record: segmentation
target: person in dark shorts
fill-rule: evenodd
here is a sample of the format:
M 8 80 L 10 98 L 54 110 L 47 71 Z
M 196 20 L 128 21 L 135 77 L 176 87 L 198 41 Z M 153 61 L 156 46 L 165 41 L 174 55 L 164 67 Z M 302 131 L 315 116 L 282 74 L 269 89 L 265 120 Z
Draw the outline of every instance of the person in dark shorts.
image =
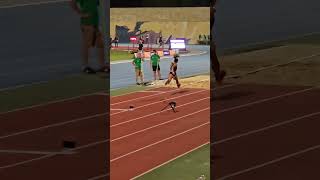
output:
M 119 41 L 119 40 L 118 36 L 115 36 L 114 43 L 115 43 L 115 47 L 118 47 Z
M 159 41 L 159 47 L 162 47 L 162 49 L 164 44 L 162 34 L 160 32 Z
M 141 36 L 139 40 L 139 45 L 138 49 L 139 51 L 143 51 L 143 40 Z
M 220 65 L 216 52 L 216 45 L 213 36 L 213 28 L 215 20 L 215 13 L 216 11 L 214 2 L 210 1 L 210 17 L 211 15 L 210 22 L 210 29 L 211 33 L 210 38 L 210 55 L 212 70 L 214 71 L 215 79 L 218 85 L 221 85 L 225 76 L 226 76 L 226 71 L 220 69 Z
M 174 55 L 174 62 L 171 63 L 170 70 L 168 77 L 168 79 L 165 84 L 166 85 L 168 85 L 171 81 L 173 78 L 176 82 L 176 84 L 179 89 L 181 85 L 179 82 L 177 75 L 178 59 L 179 56 L 178 55 Z
M 156 50 L 153 50 L 153 54 L 151 56 L 150 60 L 150 64 L 152 68 L 154 75 L 154 80 L 157 80 L 157 73 L 158 75 L 159 80 L 161 80 L 160 66 L 159 62 L 160 64 L 160 56 L 158 55 Z
M 70 4 L 74 11 L 76 11 L 80 16 L 80 23 L 81 21 L 80 27 L 81 29 L 83 42 L 82 43 L 82 68 L 83 72 L 91 74 L 92 73 L 96 73 L 97 71 L 101 72 L 105 72 L 109 70 L 109 68 L 105 62 L 105 54 L 103 38 L 102 34 L 99 29 L 99 15 L 98 11 L 99 1 L 97 0 L 71 0 Z M 99 61 L 100 68 L 96 71 L 89 66 L 89 49 L 94 47 L 98 49 Z

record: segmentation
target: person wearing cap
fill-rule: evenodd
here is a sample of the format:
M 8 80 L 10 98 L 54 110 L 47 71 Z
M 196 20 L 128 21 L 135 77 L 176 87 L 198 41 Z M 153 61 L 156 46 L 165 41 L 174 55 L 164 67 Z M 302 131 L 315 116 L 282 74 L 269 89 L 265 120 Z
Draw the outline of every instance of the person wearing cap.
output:
M 175 54 L 174 57 L 174 61 L 171 63 L 170 70 L 168 77 L 168 79 L 165 84 L 166 85 L 168 85 L 171 81 L 173 78 L 176 82 L 176 84 L 179 89 L 181 85 L 179 82 L 177 74 L 178 63 L 178 59 L 179 55 L 177 54 Z

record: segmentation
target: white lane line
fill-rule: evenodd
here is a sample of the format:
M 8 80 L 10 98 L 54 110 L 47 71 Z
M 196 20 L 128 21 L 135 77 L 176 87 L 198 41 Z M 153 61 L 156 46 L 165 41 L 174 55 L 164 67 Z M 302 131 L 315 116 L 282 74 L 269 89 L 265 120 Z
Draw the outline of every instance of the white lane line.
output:
M 1 3 L 0 5 L 0 9 L 16 8 L 17 7 L 32 6 L 38 5 L 49 4 L 54 4 L 64 2 L 68 2 L 68 0 L 54 0 L 52 1 L 43 1 L 39 2 L 27 3 L 20 4 L 10 5 L 1 6 Z
M 95 95 L 108 96 L 111 94 L 103 92 L 97 92 L 99 93 L 95 93 Z
M 49 105 L 53 104 L 60 103 L 73 100 L 80 99 L 80 98 L 92 96 L 99 95 L 100 92 L 96 92 L 94 93 L 86 94 L 73 97 L 69 98 L 62 99 L 51 101 L 50 101 L 43 103 L 35 105 L 25 107 L 21 108 L 19 108 L 12 110 L 4 112 L 0 112 L 0 115 L 7 114 L 5 113 L 10 113 L 20 111 L 26 110 L 34 108 L 36 108 Z
M 147 130 L 153 129 L 160 126 L 171 123 L 190 116 L 203 112 L 207 110 L 210 110 L 210 108 L 206 108 L 202 109 L 198 111 L 196 111 L 192 113 L 187 114 L 183 116 L 181 116 L 177 118 L 167 121 L 164 122 L 156 125 L 151 126 L 147 128 L 141 129 L 143 130 L 136 131 L 132 133 L 126 135 L 113 139 L 110 141 L 111 143 L 117 141 L 118 141 L 127 137 L 132 136 L 138 134 L 142 132 L 149 131 Z
M 0 153 L 18 154 L 26 154 L 43 155 L 54 154 L 61 155 L 65 155 L 74 154 L 77 152 L 71 151 L 60 151 L 54 152 L 50 151 L 52 152 L 46 151 L 39 151 L 23 150 L 8 150 L 10 149 L 6 150 L 2 149 L 1 151 L 0 149 Z
M 137 121 L 137 120 L 152 116 L 154 115 L 161 114 L 161 112 L 154 112 L 156 113 L 152 113 L 142 116 L 132 119 L 122 122 L 116 124 L 110 125 L 110 128 L 116 127 L 120 125 L 121 125 L 135 121 Z M 210 99 L 210 97 L 205 97 L 207 98 L 203 98 L 193 101 L 177 106 L 176 108 L 178 108 L 189 105 L 195 103 L 205 100 Z M 165 109 L 167 110 L 163 110 L 162 112 L 169 111 L 172 109 Z
M 301 58 L 295 58 L 291 60 L 287 61 L 289 62 L 281 63 L 277 64 L 264 67 L 259 68 L 251 71 L 246 72 L 242 74 L 236 75 L 232 75 L 225 77 L 228 78 L 237 78 L 242 77 L 246 75 L 254 74 L 259 72 L 262 71 L 269 69 L 275 68 L 276 67 L 285 66 L 293 63 L 302 61 L 308 59 L 312 59 L 310 58 L 316 57 L 320 55 L 320 53 L 316 54 L 313 54 L 309 56 L 299 57 Z
M 58 123 L 48 125 L 37 128 L 29 129 L 30 130 L 20 131 L 15 133 L 9 134 L 2 136 L 0 136 L 0 140 L 3 139 L 7 138 L 24 134 L 28 134 L 29 133 L 46 129 L 54 127 L 62 126 L 68 124 L 82 121 L 90 119 L 99 117 L 108 115 L 110 113 L 100 113 L 102 114 L 98 114 L 90 116 L 79 118 L 74 119 L 69 121 L 66 121 Z
M 29 160 L 24 161 L 20 161 L 20 162 L 7 165 L 3 166 L 0 167 L 0 169 L 5 169 L 15 167 L 21 165 L 22 165 L 33 162 L 40 160 L 47 159 L 51 157 L 53 157 L 60 154 L 55 153 L 52 153 L 52 154 L 43 155 L 43 156 L 37 158 L 33 158 Z M 65 150 L 68 151 L 75 151 L 98 145 L 108 142 L 109 142 L 109 139 L 105 140 L 98 141 L 88 144 L 74 148 L 71 150 Z
M 163 103 L 165 101 L 176 99 L 192 95 L 197 94 L 208 91 L 209 90 L 199 90 L 201 91 L 197 91 L 185 94 L 180 96 L 172 97 L 167 99 L 161 100 L 146 104 L 139 106 L 134 108 L 133 110 L 141 109 L 141 108 L 150 106 L 156 104 Z M 111 113 L 111 116 L 117 115 L 122 113 L 124 112 L 118 112 L 114 113 Z
M 150 90 L 146 90 L 144 91 L 140 91 L 138 92 L 151 93 L 161 93 L 165 91 L 156 91 Z
M 66 121 L 59 123 L 52 124 L 44 126 L 38 128 L 28 129 L 30 130 L 20 131 L 15 133 L 9 134 L 2 136 L 0 136 L 0 140 L 3 139 L 15 136 L 26 134 L 33 132 L 42 130 L 54 127 L 62 126 L 68 124 L 82 121 L 94 118 L 98 118 L 99 117 L 108 115 L 110 113 L 99 113 L 101 114 L 97 114 L 90 116 L 89 116 L 78 118 L 68 121 Z M 112 127 L 120 125 L 120 124 L 116 125 L 113 125 Z M 122 124 L 126 123 L 128 122 L 124 122 Z M 130 120 L 132 121 L 136 120 L 134 119 L 135 120 Z M 130 121 L 129 119 L 128 123 Z M 122 112 L 121 110 L 120 112 Z
M 95 180 L 107 177 L 108 175 L 109 177 L 109 173 L 105 174 L 104 174 L 97 176 L 87 179 L 88 180 Z
M 21 165 L 22 165 L 36 161 L 45 159 L 58 155 L 57 153 L 51 153 L 53 154 L 48 154 L 40 157 L 38 158 L 34 158 L 29 160 L 23 161 L 16 163 L 3 166 L 0 167 L 0 169 L 4 169 L 14 167 Z M 110 140 L 108 139 L 104 140 L 91 143 L 86 145 L 80 146 L 76 148 L 73 148 L 72 151 L 80 150 L 85 148 L 94 146 L 108 142 L 110 142 Z M 201 112 L 205 110 L 209 110 L 211 108 L 207 108 L 202 110 L 197 112 L 197 113 Z M 192 113 L 187 116 L 190 116 L 196 113 Z M 211 122 L 209 122 L 205 124 L 209 124 Z M 148 129 L 143 130 L 145 131 Z M 161 125 L 156 125 L 159 126 Z M 164 124 L 163 122 L 162 124 Z
M 100 113 L 102 114 L 98 114 L 90 116 L 79 118 L 68 121 L 63 122 L 49 125 L 27 130 L 14 133 L 2 136 L 0 136 L 0 139 L 4 139 L 10 137 L 37 131 L 49 128 L 54 127 L 62 126 L 67 124 L 85 120 L 93 118 L 99 117 L 110 114 L 108 113 Z M 215 112 L 211 113 L 214 114 L 212 115 L 219 114 L 237 109 L 238 109 L 252 105 L 253 105 L 265 102 L 279 98 L 283 97 L 300 93 L 309 91 L 314 89 L 317 87 L 312 87 L 314 88 L 309 88 L 302 90 L 292 92 L 288 93 L 282 95 L 264 99 L 241 105 L 228 108 Z
M 211 143 L 212 145 L 216 145 L 227 142 L 243 137 L 258 133 L 274 128 L 278 127 L 292 123 L 296 122 L 297 121 L 302 120 L 306 118 L 315 116 L 320 115 L 320 111 L 317 112 L 308 114 L 298 117 L 284 121 L 268 126 L 258 129 L 235 135 L 231 137 L 215 141 L 216 142 Z
M 231 87 L 236 86 L 238 85 L 236 84 L 231 84 L 227 85 L 224 85 L 220 87 L 216 87 L 211 89 L 211 91 L 219 90 L 222 89 Z M 127 95 L 139 92 L 141 91 L 134 91 L 136 92 L 131 92 L 119 95 L 113 96 L 112 95 L 112 99 L 114 98 L 121 97 L 123 95 Z M 152 89 L 157 89 L 159 88 L 151 87 L 153 88 L 149 88 Z M 169 91 L 171 91 L 178 90 L 176 89 L 172 90 Z M 190 82 L 191 86 L 193 83 L 191 84 Z M 165 92 L 164 90 L 163 92 Z M 113 105 L 112 103 L 111 105 Z
M 212 111 L 211 115 L 214 115 L 229 111 L 237 109 L 244 107 L 245 107 L 262 103 L 270 101 L 281 98 L 288 96 L 290 96 L 302 93 L 316 89 L 318 87 L 310 87 L 312 88 L 308 88 L 300 90 L 287 93 L 277 96 L 275 96 L 259 100 L 248 103 L 247 103 L 240 105 L 229 108 L 224 109 L 219 111 L 213 112 Z
M 26 110 L 39 107 L 46 106 L 52 104 L 64 102 L 73 100 L 78 99 L 84 97 L 92 96 L 101 94 L 105 95 L 103 94 L 107 95 L 108 94 L 101 91 L 97 91 L 99 92 L 89 93 L 91 94 L 85 94 L 69 98 L 66 98 L 57 100 L 49 101 L 45 103 L 41 103 L 36 105 L 28 106 L 27 107 L 19 108 L 4 112 L 0 112 L 0 115 L 7 114 L 5 113 L 10 113 L 20 111 Z M 237 84 L 232 84 L 231 85 L 227 85 L 220 87 L 212 89 L 215 90 L 231 87 L 236 85 Z M 126 95 L 134 93 L 137 93 L 135 92 L 132 92 L 125 94 Z M 120 96 L 113 96 L 115 97 L 119 97 L 123 95 L 118 95 Z M 21 86 L 24 87 L 25 85 Z M 1 93 L 1 88 L 0 91 Z M 172 91 L 174 91 L 173 89 Z M 139 92 L 138 90 L 137 92 Z
M 6 168 L 13 167 L 24 164 L 35 161 L 48 158 L 57 155 L 55 154 L 51 155 L 49 155 L 43 156 L 39 158 L 32 159 L 27 161 L 24 161 L 17 163 L 5 166 L 0 167 L 0 169 L 4 169 Z M 109 142 L 109 139 L 101 141 L 99 141 L 91 144 L 94 144 L 92 145 L 88 145 L 80 147 L 77 149 L 81 148 L 84 148 L 99 144 L 107 142 Z M 227 108 L 230 110 L 224 110 L 220 111 L 220 113 L 232 110 L 237 108 L 241 108 L 245 106 L 236 106 L 236 108 Z M 301 91 L 305 92 L 309 90 L 313 89 L 315 88 L 313 88 L 309 88 Z M 1 139 L 5 137 L 0 137 L 0 139 Z M 17 133 L 15 134 L 19 134 L 21 133 Z M 209 109 L 211 108 L 206 108 Z M 8 135 L 11 136 L 13 135 Z M 260 102 L 259 100 L 258 102 Z M 30 129 L 29 131 L 31 131 Z M 75 148 L 74 150 L 76 150 Z
M 266 166 L 274 164 L 284 160 L 286 160 L 290 158 L 296 157 L 296 156 L 304 154 L 315 150 L 320 149 L 320 144 L 313 146 L 297 152 L 289 154 L 285 156 L 283 156 L 279 158 L 274 159 L 258 165 L 250 167 L 251 168 L 244 169 L 240 171 L 238 171 L 234 173 L 232 173 L 217 179 L 218 180 L 223 180 L 237 176 L 248 172 L 256 170 L 260 168 L 266 167 Z
M 161 143 L 169 140 L 181 135 L 186 134 L 194 130 L 198 129 L 202 127 L 210 124 L 210 122 L 205 122 L 207 123 L 204 123 L 200 125 L 187 130 L 174 135 L 169 137 L 156 142 L 143 147 L 136 150 L 132 151 L 128 153 L 115 158 L 110 160 L 111 163 L 128 156 L 143 150 L 151 147 Z M 206 108 L 207 110 L 210 108 Z
M 207 146 L 210 142 L 209 141 L 197 147 L 193 148 L 193 149 L 182 154 L 163 163 L 147 171 L 132 178 L 129 180 L 133 180 L 142 176 L 152 171 L 165 165 L 175 160 L 188 154 L 205 146 L 206 144 Z M 210 158 L 209 156 L 208 158 Z

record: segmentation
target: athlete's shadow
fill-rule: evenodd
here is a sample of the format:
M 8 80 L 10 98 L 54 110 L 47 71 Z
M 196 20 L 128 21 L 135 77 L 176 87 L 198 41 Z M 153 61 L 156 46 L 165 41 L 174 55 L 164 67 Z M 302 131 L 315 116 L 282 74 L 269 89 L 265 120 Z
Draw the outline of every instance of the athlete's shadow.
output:
M 216 93 L 211 94 L 211 101 L 222 101 L 231 100 L 243 97 L 249 96 L 255 94 L 255 92 L 247 91 L 237 91 L 239 92 L 235 92 L 221 93 L 221 92 L 216 94 Z

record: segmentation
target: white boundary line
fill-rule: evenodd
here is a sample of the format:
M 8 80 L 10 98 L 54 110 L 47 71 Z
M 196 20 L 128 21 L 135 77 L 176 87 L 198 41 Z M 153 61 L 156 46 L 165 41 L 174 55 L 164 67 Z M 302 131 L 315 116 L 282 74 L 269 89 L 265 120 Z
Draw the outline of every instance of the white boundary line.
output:
M 149 90 L 151 91 L 147 90 L 143 90 L 145 91 L 139 91 L 139 92 L 152 93 L 162 93 L 164 91 L 155 91 Z
M 308 88 L 300 90 L 287 93 L 280 95 L 267 98 L 266 98 L 259 100 L 248 103 L 247 103 L 240 105 L 228 108 L 223 109 L 215 112 L 212 112 L 211 115 L 214 115 L 229 111 L 230 111 L 244 107 L 250 106 L 252 105 L 259 104 L 265 102 L 270 101 L 281 98 L 288 96 L 290 96 L 302 93 L 316 89 L 318 87 L 310 87 L 312 88 Z
M 320 115 L 320 111 L 317 112 L 308 114 L 284 121 L 268 126 L 258 129 L 250 131 L 236 135 L 216 141 L 210 144 L 212 145 L 216 145 L 231 141 L 239 138 L 247 136 L 261 132 L 277 127 L 278 127 L 292 123 L 296 122 L 297 121 L 302 120 L 306 118 L 315 116 Z
M 15 136 L 29 133 L 41 130 L 48 129 L 48 128 L 62 126 L 68 124 L 73 123 L 90 119 L 107 115 L 110 113 L 99 113 L 101 114 L 97 114 L 90 116 L 83 117 L 74 119 L 67 121 L 62 122 L 48 125 L 37 128 L 29 129 L 30 130 L 21 131 L 10 134 L 4 135 L 5 136 L 0 136 L 0 140 L 3 139 Z M 120 123 L 122 124 L 130 122 L 129 121 L 125 122 Z M 116 126 L 117 125 L 113 125 L 112 127 Z M 120 124 L 119 122 L 118 126 Z M 132 121 L 135 119 L 131 120 Z M 195 102 L 197 102 L 196 100 Z M 121 112 L 123 112 L 122 110 Z
M 45 106 L 47 105 L 59 103 L 68 101 L 78 99 L 85 97 L 97 95 L 99 95 L 100 92 L 97 92 L 93 93 L 85 94 L 77 96 L 76 96 L 69 98 L 62 99 L 50 101 L 43 103 L 42 103 L 35 105 L 19 108 L 12 110 L 4 112 L 0 112 L 0 115 L 7 114 L 5 113 L 10 113 L 20 111 L 26 110 L 39 107 Z
M 129 111 L 131 109 L 117 109 L 111 108 L 110 111 Z
M 313 54 L 309 56 L 306 56 L 292 59 L 287 62 L 268 66 L 259 68 L 251 71 L 249 71 L 245 73 L 237 75 L 230 75 L 225 78 L 230 78 L 241 77 L 243 76 L 252 74 L 257 73 L 261 71 L 271 69 L 276 67 L 285 66 L 293 63 L 302 61 L 307 59 L 311 59 L 311 58 L 320 56 L 320 53 L 316 53 L 318 54 Z
M 92 177 L 86 180 L 95 180 L 103 178 L 109 176 L 109 173 L 105 174 L 103 174 L 98 176 Z
M 17 154 L 28 154 L 43 155 L 54 154 L 65 155 L 74 154 L 77 152 L 71 151 L 61 151 L 53 152 L 43 151 L 39 151 L 23 150 L 0 150 L 0 153 L 4 153 Z
M 263 45 L 266 44 L 275 42 L 284 41 L 289 41 L 300 38 L 304 38 L 304 37 L 313 35 L 318 34 L 320 35 L 320 32 L 312 32 L 308 33 L 305 33 L 305 34 L 289 36 L 285 38 L 281 38 L 270 40 L 263 41 L 251 43 L 247 43 L 239 46 L 235 46 L 230 48 L 224 48 L 223 51 L 234 50 L 236 50 L 242 48 L 247 48 L 251 46 Z
M 184 131 L 176 134 L 169 137 L 156 142 L 143 147 L 136 150 L 132 151 L 128 153 L 112 159 L 111 158 L 110 163 L 114 162 L 125 157 L 140 151 L 148 148 L 161 143 L 174 138 L 178 136 L 182 135 L 194 130 L 210 124 L 210 120 L 209 122 L 203 123 L 202 124 L 197 126 Z M 207 111 L 210 108 L 206 108 Z
M 19 4 L 11 5 L 1 6 L 1 3 L 0 5 L 0 9 L 16 8 L 17 7 L 32 6 L 37 5 L 50 4 L 54 4 L 64 2 L 68 2 L 68 0 L 55 0 L 53 1 L 47 1 L 37 2 L 29 3 Z
M 107 93 L 105 93 L 102 91 L 97 91 L 97 92 L 86 94 L 81 95 L 69 98 L 67 98 L 56 100 L 50 101 L 43 103 L 38 104 L 30 106 L 19 108 L 8 111 L 2 112 L 0 112 L 0 116 L 1 115 L 8 113 L 25 110 L 34 108 L 39 107 L 40 107 L 52 104 L 63 102 L 80 98 L 85 97 L 96 95 L 102 95 L 100 94 L 107 95 Z M 214 90 L 222 89 L 234 86 L 238 85 L 236 84 L 230 84 L 232 85 L 227 85 L 220 87 L 211 89 Z M 112 96 L 115 97 L 119 97 L 123 95 L 134 94 L 132 93 L 141 92 L 139 91 L 134 91 L 136 92 L 131 92 L 123 94 L 116 96 Z M 28 85 L 23 85 L 20 87 L 24 87 Z M 153 88 L 155 87 L 151 88 L 149 89 L 155 89 Z M 177 89 L 172 90 L 173 91 Z M 45 83 L 47 82 L 42 82 Z M 0 91 L 1 93 L 1 88 Z M 35 84 L 37 84 L 36 82 Z M 111 103 L 110 105 L 112 105 Z
M 103 92 L 98 92 L 100 93 L 95 93 L 95 95 L 107 96 L 111 95 L 110 94 Z
M 29 133 L 46 129 L 54 127 L 62 126 L 68 124 L 73 123 L 90 119 L 107 115 L 110 113 L 100 113 L 102 114 L 98 114 L 90 116 L 79 118 L 74 119 L 69 121 L 59 122 L 61 123 L 56 123 L 31 129 L 23 131 L 16 132 L 14 133 L 1 136 L 0 135 L 0 140 L 3 139 L 15 136 Z
M 277 158 L 255 166 L 253 166 L 249 168 L 230 174 L 227 175 L 217 179 L 218 180 L 224 180 L 233 177 L 258 169 L 269 165 L 274 164 L 281 161 L 297 156 L 314 150 L 320 149 L 320 144 L 313 146 L 303 150 L 283 156 L 279 158 Z
M 142 132 L 149 131 L 147 130 L 153 129 L 160 126 L 171 123 L 172 122 L 177 121 L 184 118 L 197 114 L 203 112 L 207 110 L 210 110 L 210 108 L 206 108 L 192 113 L 187 114 L 183 116 L 181 116 L 177 118 L 167 121 L 164 122 L 156 125 L 151 126 L 147 128 L 141 129 L 143 130 L 136 131 L 132 133 L 116 138 L 113 139 L 109 142 L 111 143 L 117 141 L 118 141 L 127 137 L 138 134 Z
M 212 88 L 211 91 L 222 89 L 235 86 L 238 84 L 231 84 L 229 85 L 225 85 L 221 87 Z M 127 95 L 139 92 L 141 91 L 133 91 L 135 92 L 130 92 L 119 95 L 112 96 L 112 98 L 120 97 L 124 95 Z M 156 89 L 160 87 L 150 87 L 150 91 L 152 89 Z M 110 92 L 112 91 L 114 90 L 110 90 Z M 146 90 L 141 90 L 144 91 Z M 120 87 L 119 89 L 121 89 Z M 116 90 L 118 90 L 117 88 Z
M 51 153 L 53 154 L 48 154 L 37 158 L 33 158 L 29 160 L 23 161 L 16 163 L 3 166 L 0 167 L 0 169 L 5 169 L 15 167 L 21 165 L 22 165 L 36 161 L 40 160 L 45 159 L 56 156 L 56 155 L 60 155 L 56 153 Z M 108 142 L 110 141 L 108 140 L 103 140 L 99 141 L 88 144 L 74 148 L 71 150 L 65 150 L 68 151 L 73 151 L 80 150 L 85 148 L 94 146 Z
M 3 169 L 13 167 L 31 162 L 39 160 L 48 158 L 57 155 L 55 154 L 51 154 L 53 155 L 48 155 L 33 159 L 13 164 L 0 167 L 0 169 Z M 54 124 L 47 126 L 42 127 L 35 129 L 28 130 L 24 132 L 22 132 L 14 133 L 17 135 L 31 132 L 44 129 L 51 127 L 63 125 L 71 122 L 69 121 L 70 122 L 59 123 L 59 125 L 55 124 Z M 108 142 L 109 142 L 109 139 L 106 140 L 100 141 L 99 141 L 73 149 L 75 150 L 80 149 L 92 146 L 103 143 Z M 241 105 L 233 108 L 227 108 L 230 110 L 222 110 L 219 112 L 217 113 L 221 113 L 239 108 L 245 107 L 245 105 Z M 256 102 L 263 103 L 261 102 L 266 102 L 266 100 L 258 100 L 258 101 L 247 103 L 249 105 L 258 104 L 254 102 Z M 309 90 L 315 89 L 315 86 L 314 88 L 309 88 L 301 91 L 305 92 Z M 298 93 L 290 92 L 292 93 L 287 93 L 292 95 Z M 13 134 L 9 135 L 6 135 L 7 137 L 14 136 Z M 2 139 L 6 138 L 5 136 L 1 136 L 0 139 Z M 279 97 L 288 96 L 289 95 L 282 95 L 282 96 Z M 272 100 L 275 98 L 267 98 Z M 74 120 L 70 121 L 73 122 L 77 122 Z M 96 117 L 99 117 L 99 115 L 96 115 Z M 300 91 L 295 91 L 298 92 L 302 92 Z M 86 118 L 87 120 L 88 118 L 88 117 Z M 82 119 L 83 121 L 84 119 L 84 118 Z M 105 115 L 107 114 L 106 112 Z M 79 121 L 81 120 L 76 120 Z M 278 97 L 280 96 L 276 96 Z
M 163 163 L 147 171 L 132 178 L 129 180 L 133 180 L 142 176 L 152 171 L 165 165 L 173 161 L 186 155 L 205 146 L 209 144 L 211 142 L 207 142 L 197 147 L 182 154 Z
M 134 110 L 140 109 L 141 108 L 150 106 L 156 104 L 162 103 L 167 100 L 171 100 L 181 98 L 183 97 L 192 95 L 202 93 L 207 91 L 209 90 L 199 90 L 201 91 L 197 91 L 189 93 L 179 96 L 166 99 L 157 101 L 150 103 L 139 106 L 134 108 Z M 111 113 L 110 116 L 112 116 L 117 115 L 123 113 L 121 112 L 117 112 L 115 113 Z
M 136 121 L 140 119 L 142 119 L 146 117 L 152 116 L 158 114 L 162 113 L 160 112 L 154 112 L 156 113 L 152 113 L 142 116 L 132 119 L 122 122 L 116 124 L 110 125 L 110 129 L 111 128 L 124 124 L 131 122 Z M 207 97 L 193 101 L 177 106 L 176 108 L 179 108 L 185 106 L 205 100 L 210 98 L 211 97 Z M 172 109 L 166 109 L 161 112 L 169 111 Z
M 108 115 L 108 113 L 101 113 L 103 114 L 98 114 L 90 116 L 84 117 L 63 122 L 59 123 L 52 124 L 45 126 L 43 126 L 41 127 L 18 132 L 2 136 L 0 136 L 0 140 L 3 139 L 10 137 L 28 133 L 45 129 L 49 128 L 54 127 L 62 126 L 66 124 L 73 123 L 89 119 L 106 115 Z M 315 87 L 313 88 L 309 88 L 302 90 L 292 92 L 288 93 L 282 95 L 255 101 L 241 105 L 228 108 L 212 113 L 214 114 L 219 114 L 225 112 L 230 111 L 241 108 L 265 102 L 279 98 L 305 92 L 315 89 Z

